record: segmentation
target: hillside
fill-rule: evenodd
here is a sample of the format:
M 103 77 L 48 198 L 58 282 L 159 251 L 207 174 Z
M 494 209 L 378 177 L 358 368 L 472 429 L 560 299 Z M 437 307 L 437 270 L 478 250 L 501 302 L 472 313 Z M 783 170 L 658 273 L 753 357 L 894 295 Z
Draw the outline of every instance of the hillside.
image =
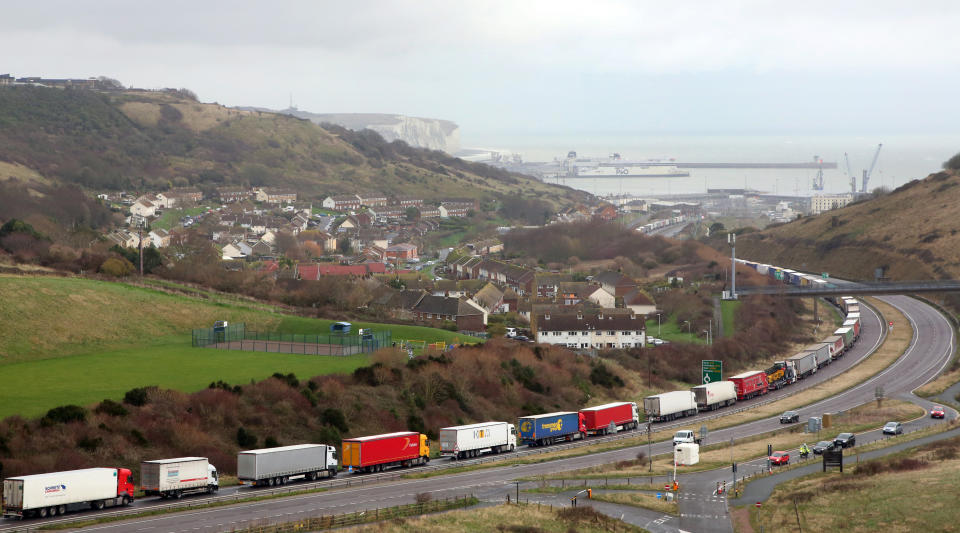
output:
M 960 278 L 960 176 L 957 171 L 944 171 L 907 183 L 889 194 L 861 202 L 814 217 L 806 217 L 790 223 L 739 236 L 737 254 L 745 258 L 853 279 L 874 280 L 874 268 L 885 267 L 887 277 L 896 280 L 951 279 Z
M 132 387 L 154 385 L 191 392 L 206 387 L 210 382 L 220 380 L 244 383 L 265 378 L 276 372 L 311 376 L 334 372 L 349 372 L 368 361 L 366 356 L 336 358 L 256 352 L 226 351 L 191 347 L 191 329 L 211 326 L 215 320 L 246 323 L 249 330 L 309 334 L 326 333 L 331 321 L 275 313 L 269 306 L 210 292 L 205 300 L 120 284 L 79 278 L 0 276 L 0 321 L 5 327 L 0 343 L 0 418 L 13 414 L 36 415 L 63 403 L 90 403 L 107 397 L 117 399 Z M 354 322 L 356 327 L 390 330 L 394 340 L 409 339 L 451 342 L 471 340 L 448 331 L 423 327 Z
M 371 131 L 356 132 L 332 125 L 329 130 L 305 120 L 278 114 L 235 109 L 194 101 L 184 92 L 123 91 L 107 93 L 20 86 L 0 89 L 0 180 L 11 176 L 36 182 L 49 181 L 78 184 L 93 189 L 165 189 L 171 186 L 213 187 L 223 185 L 273 186 L 296 188 L 306 198 L 319 198 L 331 194 L 373 190 L 393 195 L 414 195 L 429 199 L 474 198 L 485 200 L 517 196 L 546 199 L 557 206 L 573 203 L 590 195 L 482 165 L 465 162 L 440 152 L 413 148 L 402 142 L 388 143 Z

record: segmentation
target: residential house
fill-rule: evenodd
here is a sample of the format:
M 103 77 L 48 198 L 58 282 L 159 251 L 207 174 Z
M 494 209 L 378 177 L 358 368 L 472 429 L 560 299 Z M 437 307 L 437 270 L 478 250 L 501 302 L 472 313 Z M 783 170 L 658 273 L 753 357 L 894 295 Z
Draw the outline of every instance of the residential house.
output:
M 298 233 L 307 229 L 309 221 L 309 218 L 301 214 L 297 214 L 291 221 L 291 225 L 296 228 Z
M 482 256 L 485 255 L 502 252 L 503 248 L 503 243 L 497 239 L 486 239 L 472 243 L 468 243 L 466 246 L 475 253 Z
M 385 222 L 404 219 L 406 216 L 405 208 L 394 206 L 386 206 L 384 207 L 378 207 L 370 208 L 368 212 L 374 218 L 379 221 Z
M 417 246 L 410 243 L 401 243 L 399 244 L 394 244 L 386 248 L 386 258 L 391 259 L 399 259 L 406 260 L 418 258 L 417 251 Z
M 404 209 L 411 207 L 415 207 L 420 208 L 423 204 L 423 199 L 414 197 L 404 196 L 399 196 L 394 198 L 392 204 L 400 207 Z
M 638 315 L 650 315 L 655 314 L 657 310 L 657 306 L 645 293 L 637 289 L 624 296 L 623 301 L 624 307 L 630 309 Z
M 321 205 L 325 208 L 343 212 L 359 209 L 361 205 L 360 199 L 355 195 L 340 195 L 336 196 L 329 196 L 322 201 Z
M 264 256 L 268 256 L 273 254 L 273 249 L 271 244 L 261 239 L 256 242 L 251 248 L 251 255 L 259 257 Z
M 270 230 L 265 230 L 261 236 L 260 239 L 265 242 L 272 245 L 275 241 L 277 232 Z
M 158 228 L 150 231 L 148 235 L 149 242 L 153 244 L 154 247 L 161 248 L 169 246 L 170 240 L 170 235 L 167 230 Z
M 297 193 L 296 191 L 271 188 L 259 188 L 255 190 L 255 199 L 258 201 L 273 204 L 294 203 L 297 199 Z
M 315 281 L 319 279 L 320 264 L 316 263 L 298 263 L 296 266 L 296 279 L 302 280 Z
M 599 283 L 603 289 L 616 297 L 622 297 L 636 289 L 637 285 L 634 280 L 618 272 L 606 271 L 595 276 L 593 280 Z
M 482 289 L 475 294 L 470 300 L 490 314 L 503 312 L 503 301 L 504 293 L 492 283 L 487 283 Z
M 323 248 L 324 252 L 333 252 L 337 250 L 337 240 L 336 236 L 330 234 L 324 231 L 318 233 L 316 242 Z
M 541 298 L 556 299 L 559 292 L 561 283 L 568 283 L 573 282 L 573 277 L 571 274 L 549 273 L 543 272 L 536 274 L 535 278 L 536 288 L 536 296 Z
M 122 248 L 134 248 L 139 247 L 139 237 L 137 233 L 130 232 L 130 231 L 121 229 L 110 233 L 107 236 L 108 241 L 120 246 Z
M 441 217 L 441 212 L 437 207 L 431 206 L 424 206 L 419 208 L 420 218 L 437 218 Z
M 378 207 L 387 205 L 387 197 L 381 193 L 371 192 L 361 194 L 357 194 L 356 196 L 361 205 L 369 207 Z
M 511 288 L 507 287 L 504 291 L 503 300 L 503 309 L 505 313 L 513 312 L 517 312 L 519 308 L 519 297 L 516 292 Z
M 170 203 L 169 207 L 199 202 L 203 200 L 203 193 L 198 189 L 176 188 L 164 193 Z
M 222 260 L 233 260 L 245 257 L 240 248 L 237 244 L 233 243 L 229 243 L 222 247 Z
M 243 257 L 248 257 L 252 255 L 253 249 L 250 243 L 242 240 L 232 244 L 239 250 Z
M 440 327 L 444 321 L 451 321 L 456 322 L 458 330 L 463 331 L 480 332 L 485 330 L 488 314 L 485 310 L 466 298 L 441 297 L 430 295 L 424 295 L 412 310 L 413 316 L 416 321 Z
M 645 345 L 644 317 L 634 314 L 612 313 L 605 309 L 594 313 L 579 311 L 572 313 L 558 313 L 551 311 L 536 315 L 533 326 L 537 343 L 559 345 L 577 349 L 603 349 L 641 347 Z
M 471 202 L 442 202 L 438 209 L 442 218 L 457 217 L 466 217 L 470 210 L 474 208 L 474 204 Z
M 132 215 L 146 218 L 150 218 L 155 216 L 157 208 L 157 205 L 145 198 L 140 198 L 134 202 L 130 209 Z
M 251 195 L 251 191 L 243 188 L 233 187 L 220 187 L 216 189 L 221 202 L 226 203 L 232 203 L 248 199 Z

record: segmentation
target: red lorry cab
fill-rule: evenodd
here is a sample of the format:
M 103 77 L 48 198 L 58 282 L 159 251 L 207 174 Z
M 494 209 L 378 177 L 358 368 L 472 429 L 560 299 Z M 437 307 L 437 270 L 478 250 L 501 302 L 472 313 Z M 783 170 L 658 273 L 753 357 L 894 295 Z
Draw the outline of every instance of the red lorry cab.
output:
M 729 380 L 733 382 L 735 386 L 738 400 L 743 400 L 767 393 L 769 385 L 768 384 L 766 373 L 762 371 L 750 371 L 730 377 Z

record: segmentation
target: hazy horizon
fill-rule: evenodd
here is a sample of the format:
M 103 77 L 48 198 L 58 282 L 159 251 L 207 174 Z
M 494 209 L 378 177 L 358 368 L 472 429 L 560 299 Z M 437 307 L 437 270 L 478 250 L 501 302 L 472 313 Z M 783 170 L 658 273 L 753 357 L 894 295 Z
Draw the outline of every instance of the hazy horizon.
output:
M 184 87 L 195 91 L 203 102 L 282 109 L 290 104 L 314 113 L 390 113 L 446 119 L 459 123 L 466 140 L 514 136 L 669 135 L 859 135 L 870 136 L 955 133 L 958 116 L 954 90 L 960 80 L 959 4 L 943 1 L 911 6 L 896 2 L 815 2 L 791 5 L 755 1 L 682 3 L 601 1 L 588 4 L 557 1 L 458 3 L 427 1 L 412 3 L 373 1 L 350 5 L 301 1 L 257 2 L 167 2 L 160 8 L 112 0 L 88 4 L 57 0 L 6 5 L 0 27 L 0 44 L 10 51 L 1 70 L 19 76 L 75 77 L 108 76 L 137 88 Z

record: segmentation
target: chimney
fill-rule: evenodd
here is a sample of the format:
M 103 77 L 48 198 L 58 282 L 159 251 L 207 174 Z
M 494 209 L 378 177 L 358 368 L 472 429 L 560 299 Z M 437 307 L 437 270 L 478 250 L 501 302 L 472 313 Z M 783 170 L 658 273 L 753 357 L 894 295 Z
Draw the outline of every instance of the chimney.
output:
M 583 315 L 582 311 L 578 311 L 577 314 L 577 318 L 578 320 L 582 320 L 583 319 Z
M 636 318 L 635 313 L 631 311 L 630 315 L 629 315 L 631 320 L 634 320 Z
M 551 314 L 547 313 L 544 315 L 544 319 L 546 320 L 550 320 L 550 315 Z

